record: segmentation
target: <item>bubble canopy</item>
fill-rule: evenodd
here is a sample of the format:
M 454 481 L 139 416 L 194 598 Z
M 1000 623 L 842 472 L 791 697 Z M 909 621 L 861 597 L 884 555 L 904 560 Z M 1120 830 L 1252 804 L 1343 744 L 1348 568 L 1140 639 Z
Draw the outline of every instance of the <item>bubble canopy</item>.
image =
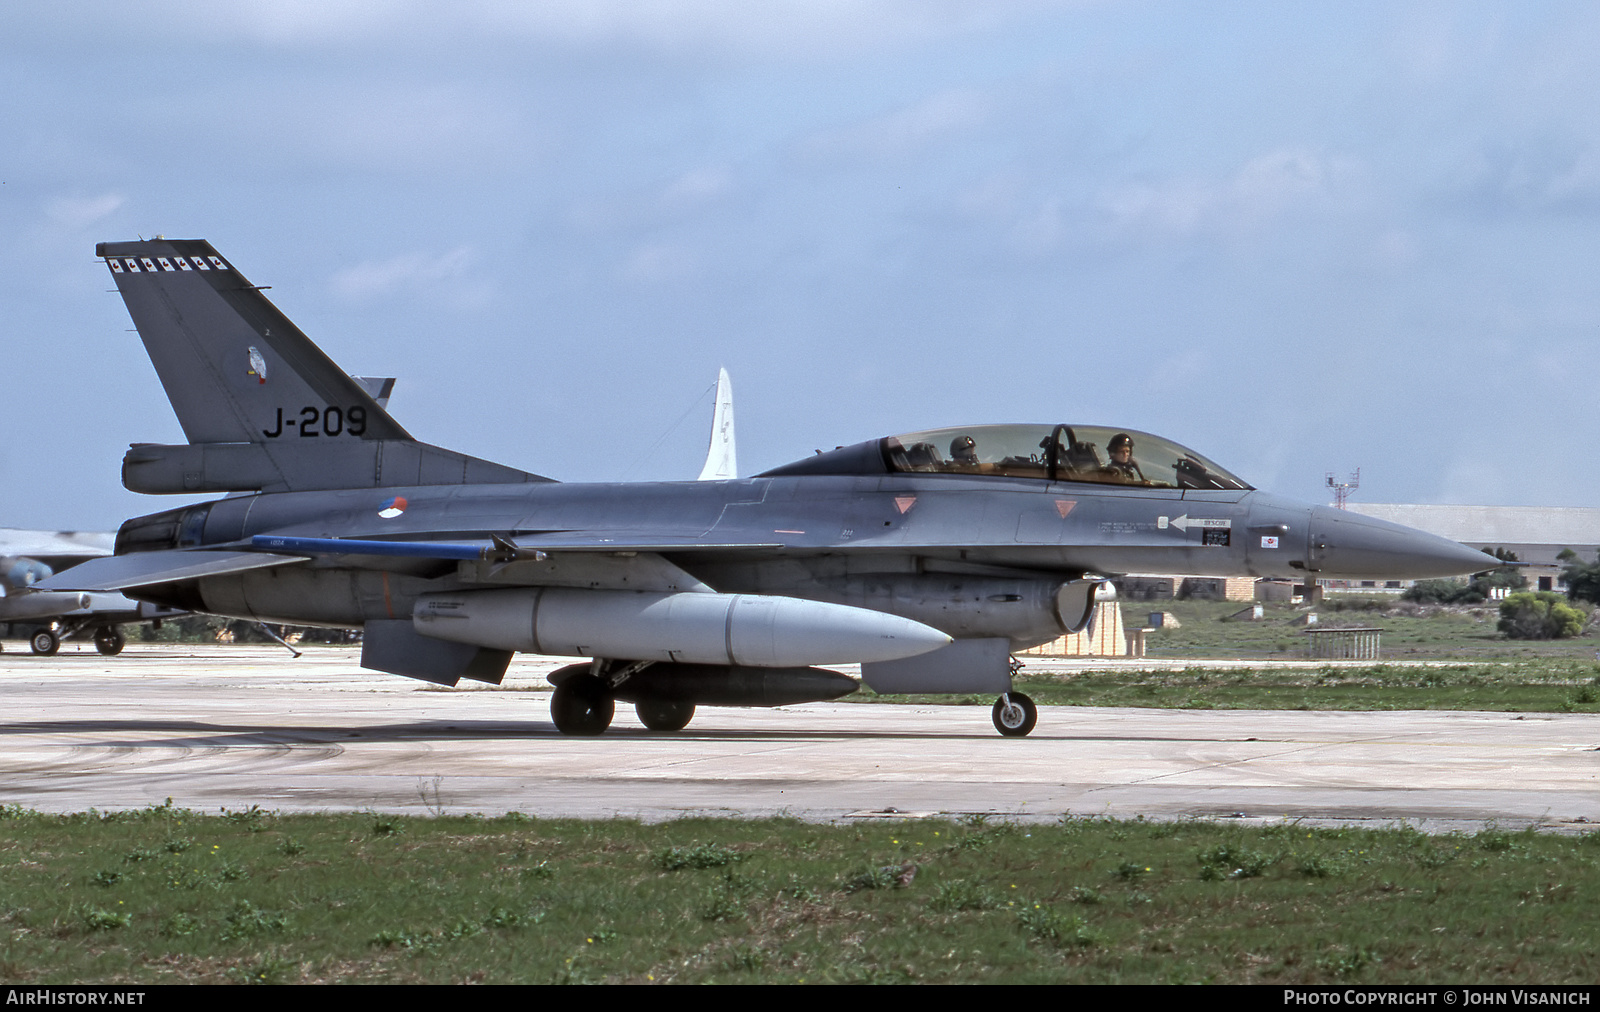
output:
M 876 473 L 953 474 L 1097 483 L 1152 488 L 1211 490 L 1250 490 L 1252 486 L 1192 450 L 1164 438 L 1136 430 L 1084 425 L 1003 424 L 945 428 L 902 434 L 838 449 L 770 471 L 767 475 Z

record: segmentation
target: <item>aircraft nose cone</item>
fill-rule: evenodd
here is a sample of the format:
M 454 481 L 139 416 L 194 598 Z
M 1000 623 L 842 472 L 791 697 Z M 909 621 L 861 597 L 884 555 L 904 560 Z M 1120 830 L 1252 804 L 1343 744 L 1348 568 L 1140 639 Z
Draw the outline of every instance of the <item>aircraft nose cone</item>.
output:
M 1312 553 L 1321 562 L 1316 574 L 1322 578 L 1361 579 L 1424 579 L 1471 574 L 1493 568 L 1497 562 L 1482 552 L 1442 537 L 1397 524 L 1334 508 L 1318 506 L 1312 513 Z

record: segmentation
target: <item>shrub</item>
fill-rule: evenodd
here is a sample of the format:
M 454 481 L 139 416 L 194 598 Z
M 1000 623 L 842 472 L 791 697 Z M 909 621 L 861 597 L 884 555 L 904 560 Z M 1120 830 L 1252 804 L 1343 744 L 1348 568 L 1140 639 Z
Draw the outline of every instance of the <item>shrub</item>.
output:
M 1511 639 L 1551 639 L 1574 637 L 1582 631 L 1587 616 L 1569 603 L 1563 595 L 1546 591 L 1514 593 L 1501 602 L 1498 630 Z
M 1568 587 L 1568 595 L 1575 600 L 1584 600 L 1600 604 L 1600 552 L 1594 563 L 1584 564 L 1576 553 L 1566 550 L 1558 557 L 1568 564 L 1563 571 L 1563 578 Z
M 1403 600 L 1428 604 L 1466 604 L 1481 603 L 1486 599 L 1484 594 L 1475 587 L 1452 579 L 1419 580 L 1401 595 Z

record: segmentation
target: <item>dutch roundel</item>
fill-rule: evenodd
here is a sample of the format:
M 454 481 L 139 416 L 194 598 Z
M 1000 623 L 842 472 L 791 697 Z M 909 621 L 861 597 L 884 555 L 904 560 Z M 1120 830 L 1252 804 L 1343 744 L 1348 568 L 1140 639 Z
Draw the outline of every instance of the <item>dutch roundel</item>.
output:
M 401 496 L 396 496 L 386 501 L 379 510 L 379 516 L 386 519 L 397 517 L 403 514 L 407 506 L 407 500 Z

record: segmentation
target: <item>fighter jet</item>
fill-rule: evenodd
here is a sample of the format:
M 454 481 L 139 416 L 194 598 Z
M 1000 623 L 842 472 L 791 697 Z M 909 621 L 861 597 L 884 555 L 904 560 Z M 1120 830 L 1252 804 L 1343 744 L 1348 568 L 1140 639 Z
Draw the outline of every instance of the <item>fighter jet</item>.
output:
M 362 666 L 452 686 L 463 677 L 499 684 L 514 652 L 589 658 L 553 674 L 552 721 L 566 734 L 600 734 L 612 721 L 616 701 L 632 702 L 647 728 L 682 729 L 700 705 L 774 705 L 833 698 L 855 690 L 856 680 L 823 666 L 860 663 L 863 682 L 881 693 L 996 693 L 992 722 L 1002 735 L 1021 737 L 1034 728 L 1036 707 L 1012 686 L 1013 652 L 1083 628 L 1110 575 L 1130 572 L 1378 579 L 1436 577 L 1482 570 L 1483 554 L 1435 535 L 1266 493 L 1178 442 L 1125 428 L 1056 422 L 959 426 L 868 439 L 738 480 L 570 484 L 418 442 L 206 241 L 160 239 L 98 246 L 189 440 L 186 445 L 134 444 L 122 462 L 125 487 L 148 494 L 229 493 L 228 497 L 130 519 L 119 529 L 115 554 L 43 581 L 54 590 L 114 590 L 168 606 L 276 623 L 362 628 Z
M 107 656 L 119 654 L 127 642 L 120 625 L 160 620 L 180 613 L 148 603 L 132 600 L 119 593 L 93 593 L 38 590 L 34 586 L 59 571 L 92 559 L 112 555 L 115 536 L 108 532 L 44 531 L 0 528 L 0 623 L 36 626 L 28 639 L 33 654 L 55 655 L 64 639 L 91 635 L 97 650 Z
M 122 625 L 151 622 L 158 626 L 162 620 L 182 616 L 185 612 L 131 599 L 121 593 L 92 593 L 37 590 L 33 585 L 63 570 L 91 559 L 113 555 L 115 535 L 109 532 L 49 531 L 0 528 L 0 624 L 35 626 L 28 640 L 35 655 L 56 655 L 63 641 L 90 635 L 99 653 L 110 657 L 119 654 L 127 644 Z M 386 407 L 396 381 L 392 377 L 352 377 L 381 407 Z

